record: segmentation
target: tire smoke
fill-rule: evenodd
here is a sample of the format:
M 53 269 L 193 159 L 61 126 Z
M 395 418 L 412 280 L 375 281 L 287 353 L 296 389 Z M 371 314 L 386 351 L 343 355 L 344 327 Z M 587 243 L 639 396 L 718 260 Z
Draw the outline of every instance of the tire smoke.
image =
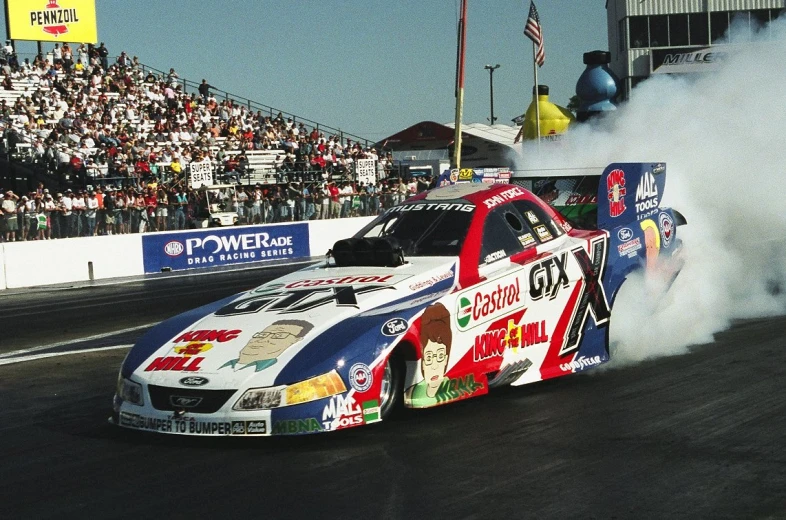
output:
M 769 316 L 786 313 L 786 300 L 781 293 L 786 277 L 786 161 L 786 66 L 786 21 L 783 17 L 758 32 L 754 42 L 728 47 L 729 57 L 718 72 L 675 77 L 664 75 L 646 80 L 634 89 L 629 101 L 612 114 L 572 128 L 564 140 L 554 143 L 526 144 L 517 163 L 517 169 L 604 167 L 611 162 L 666 162 L 667 178 L 662 206 L 675 208 L 687 217 L 688 225 L 679 228 L 677 235 L 683 241 L 684 268 L 665 297 L 652 301 L 653 282 L 634 275 L 623 286 L 612 312 L 612 362 L 615 366 L 654 357 L 686 353 L 689 346 L 713 341 L 713 334 L 729 327 L 733 320 Z M 737 39 L 732 26 L 732 42 Z

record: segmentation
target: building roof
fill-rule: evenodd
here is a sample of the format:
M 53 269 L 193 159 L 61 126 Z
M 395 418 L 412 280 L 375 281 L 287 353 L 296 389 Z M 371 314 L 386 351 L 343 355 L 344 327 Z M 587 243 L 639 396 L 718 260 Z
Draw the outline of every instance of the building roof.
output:
M 442 124 L 431 121 L 423 121 L 379 141 L 376 146 L 388 149 L 401 150 L 411 150 L 441 148 L 445 148 L 453 143 L 455 130 L 455 123 Z M 520 129 L 518 126 L 510 126 L 499 124 L 492 126 L 480 123 L 462 124 L 462 138 L 473 137 L 508 146 L 513 146 L 514 140 Z

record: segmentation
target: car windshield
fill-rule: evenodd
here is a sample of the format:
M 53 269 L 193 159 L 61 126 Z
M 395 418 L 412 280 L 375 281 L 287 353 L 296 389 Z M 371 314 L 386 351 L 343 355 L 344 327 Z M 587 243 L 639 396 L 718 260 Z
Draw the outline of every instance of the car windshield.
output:
M 404 249 L 404 254 L 408 256 L 455 256 L 459 254 L 473 215 L 475 206 L 463 200 L 433 202 L 421 201 L 402 204 L 390 209 L 355 235 L 356 238 L 387 237 L 394 237 Z

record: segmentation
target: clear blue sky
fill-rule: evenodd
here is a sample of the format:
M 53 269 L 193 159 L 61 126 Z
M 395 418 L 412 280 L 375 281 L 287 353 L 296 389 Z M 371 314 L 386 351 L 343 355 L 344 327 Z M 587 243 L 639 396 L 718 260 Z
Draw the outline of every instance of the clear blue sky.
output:
M 216 87 L 253 100 L 375 141 L 425 119 L 443 123 L 454 121 L 454 84 L 456 53 L 456 29 L 460 0 L 130 0 L 96 0 L 99 40 L 104 42 L 113 56 L 124 50 L 145 64 L 164 71 L 174 66 L 182 78 L 199 81 L 203 78 Z M 522 35 L 530 0 L 468 0 L 468 17 L 464 122 L 486 122 L 489 115 L 489 74 L 484 64 L 501 64 L 494 74 L 494 105 L 497 122 L 507 124 L 528 107 L 533 82 L 531 42 Z M 539 82 L 551 87 L 551 101 L 565 106 L 583 69 L 582 53 L 607 47 L 605 0 L 536 0 L 545 36 L 546 64 L 539 70 Z M 18 53 L 35 53 L 35 42 L 17 42 Z M 54 46 L 45 42 L 45 51 Z

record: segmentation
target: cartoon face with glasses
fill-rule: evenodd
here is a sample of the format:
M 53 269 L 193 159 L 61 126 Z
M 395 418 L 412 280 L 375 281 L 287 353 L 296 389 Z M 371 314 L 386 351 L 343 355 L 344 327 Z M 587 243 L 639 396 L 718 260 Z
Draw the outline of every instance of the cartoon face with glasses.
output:
M 445 376 L 447 368 L 452 341 L 452 334 L 450 326 L 450 315 L 444 305 L 437 303 L 428 307 L 421 316 L 420 339 L 423 357 L 421 364 L 421 370 L 426 386 L 426 395 L 430 398 L 434 398 Z
M 255 333 L 241 350 L 238 358 L 229 361 L 219 368 L 230 367 L 236 371 L 252 367 L 258 372 L 275 364 L 279 355 L 303 338 L 313 328 L 313 324 L 300 320 L 281 320 L 275 322 L 259 332 Z

